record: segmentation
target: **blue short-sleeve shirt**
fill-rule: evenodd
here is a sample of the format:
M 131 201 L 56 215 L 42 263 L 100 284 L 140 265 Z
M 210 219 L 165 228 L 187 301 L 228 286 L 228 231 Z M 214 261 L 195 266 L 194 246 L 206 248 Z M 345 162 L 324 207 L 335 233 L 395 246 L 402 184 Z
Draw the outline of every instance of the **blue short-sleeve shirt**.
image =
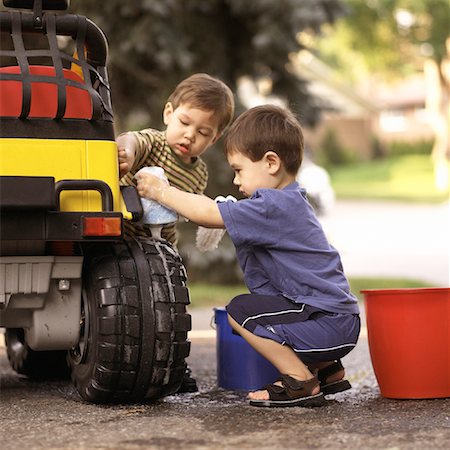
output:
M 348 282 L 344 274 L 340 257 L 336 249 L 329 244 L 323 230 L 306 198 L 306 192 L 295 182 L 282 189 L 258 189 L 250 198 L 236 202 L 224 202 L 218 204 L 226 228 L 236 248 L 237 256 L 242 269 L 247 286 L 252 293 L 267 295 L 282 295 L 296 302 L 303 303 L 331 312 L 357 314 L 359 310 L 356 298 L 351 294 Z

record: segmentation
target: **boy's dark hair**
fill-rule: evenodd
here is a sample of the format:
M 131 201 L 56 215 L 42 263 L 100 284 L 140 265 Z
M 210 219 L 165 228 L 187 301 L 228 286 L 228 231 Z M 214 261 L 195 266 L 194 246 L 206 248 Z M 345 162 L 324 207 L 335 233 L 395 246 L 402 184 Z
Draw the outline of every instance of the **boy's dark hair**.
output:
M 295 175 L 299 169 L 303 158 L 304 140 L 301 126 L 290 110 L 273 105 L 262 105 L 250 109 L 239 116 L 228 131 L 224 141 L 225 154 L 237 151 L 247 157 L 252 161 L 260 161 L 267 151 L 273 151 L 279 156 L 287 172 Z
M 169 97 L 167 101 L 172 103 L 174 110 L 183 103 L 187 103 L 196 108 L 208 111 L 214 111 L 214 115 L 219 119 L 219 124 L 218 131 L 221 132 L 230 124 L 234 114 L 234 99 L 233 94 L 228 86 L 220 80 L 204 73 L 197 73 L 181 81 Z

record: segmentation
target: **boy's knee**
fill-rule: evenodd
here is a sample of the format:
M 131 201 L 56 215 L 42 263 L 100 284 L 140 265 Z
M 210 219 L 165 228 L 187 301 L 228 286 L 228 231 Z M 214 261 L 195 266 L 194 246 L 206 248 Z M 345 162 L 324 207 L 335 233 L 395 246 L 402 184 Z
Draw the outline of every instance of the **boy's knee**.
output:
M 226 308 L 228 313 L 229 309 L 230 308 L 234 308 L 241 304 L 242 302 L 246 301 L 250 294 L 240 294 L 232 299 Z
M 241 310 L 241 305 L 244 300 L 245 302 L 245 297 L 249 295 L 247 294 L 242 294 L 233 298 L 230 302 L 226 307 L 226 310 L 229 316 L 233 317 L 231 318 L 235 318 L 238 316 L 237 312 Z

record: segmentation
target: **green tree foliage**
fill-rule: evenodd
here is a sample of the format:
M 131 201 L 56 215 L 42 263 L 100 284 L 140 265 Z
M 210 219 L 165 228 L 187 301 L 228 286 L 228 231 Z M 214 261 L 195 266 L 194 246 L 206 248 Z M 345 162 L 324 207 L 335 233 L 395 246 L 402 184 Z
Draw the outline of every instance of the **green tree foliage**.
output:
M 324 23 L 333 23 L 335 19 L 344 13 L 344 8 L 341 0 L 126 0 L 109 0 L 105 2 L 79 0 L 72 2 L 71 8 L 74 13 L 83 14 L 93 19 L 106 34 L 110 47 L 110 73 L 114 106 L 121 127 L 149 125 L 159 126 L 162 107 L 169 93 L 181 79 L 195 72 L 206 72 L 221 78 L 234 89 L 240 76 L 246 75 L 255 78 L 270 76 L 273 82 L 273 94 L 283 96 L 305 123 L 313 123 L 318 119 L 321 103 L 309 95 L 305 83 L 292 73 L 289 66 L 289 54 L 301 49 L 297 36 L 300 31 L 307 30 L 318 33 Z
M 338 21 L 319 45 L 319 51 L 326 60 L 337 66 L 348 75 L 353 74 L 364 66 L 368 72 L 382 74 L 386 77 L 398 77 L 422 68 L 424 58 L 433 58 L 440 67 L 447 54 L 446 41 L 450 32 L 450 8 L 447 0 L 346 0 L 349 12 L 345 17 Z
M 346 0 L 350 13 L 319 43 L 319 49 L 328 62 L 335 65 L 345 76 L 355 79 L 362 73 L 386 79 L 397 79 L 415 72 L 424 71 L 427 87 L 427 109 L 430 116 L 430 124 L 433 129 L 435 138 L 432 152 L 436 173 L 436 184 L 443 190 L 448 189 L 448 175 L 445 160 L 450 158 L 450 8 L 449 0 Z

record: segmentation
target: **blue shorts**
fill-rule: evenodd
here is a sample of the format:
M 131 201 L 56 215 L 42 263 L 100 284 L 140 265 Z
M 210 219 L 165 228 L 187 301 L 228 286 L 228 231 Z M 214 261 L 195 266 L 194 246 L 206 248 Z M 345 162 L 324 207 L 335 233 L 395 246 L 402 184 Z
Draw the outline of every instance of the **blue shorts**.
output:
M 270 339 L 292 348 L 303 362 L 308 363 L 337 360 L 341 358 L 350 352 L 356 345 L 360 330 L 360 319 L 358 314 L 345 314 L 328 312 L 308 305 L 294 302 L 282 296 L 272 296 L 252 294 L 243 294 L 234 298 L 226 308 L 228 314 L 239 324 L 257 336 Z

